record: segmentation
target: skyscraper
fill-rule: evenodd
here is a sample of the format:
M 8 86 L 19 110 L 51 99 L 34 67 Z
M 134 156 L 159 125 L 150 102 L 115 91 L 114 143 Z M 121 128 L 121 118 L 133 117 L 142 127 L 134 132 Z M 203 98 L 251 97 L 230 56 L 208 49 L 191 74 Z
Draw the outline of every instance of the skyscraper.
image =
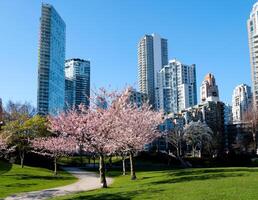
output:
M 89 106 L 90 88 L 90 61 L 76 58 L 77 59 L 72 59 L 66 60 L 65 65 L 65 107 L 68 108 L 75 107 L 81 104 L 86 105 L 84 106 Z
M 142 38 L 138 44 L 138 81 L 140 92 L 145 93 L 149 96 L 148 97 L 150 104 L 154 107 L 152 108 L 157 108 L 157 104 L 156 100 L 158 95 L 157 86 L 157 73 L 160 71 L 163 66 L 168 64 L 168 57 L 167 40 L 163 38 L 162 38 L 156 34 L 151 34 L 153 35 L 146 35 Z
M 50 114 L 55 114 L 60 111 L 64 109 L 65 87 L 65 76 L 64 72 L 65 50 L 65 43 L 66 27 L 65 23 L 57 12 L 52 5 L 42 3 L 40 23 L 39 53 L 38 70 L 38 84 L 37 101 L 37 105 L 38 113 L 43 115 Z
M 218 86 L 216 85 L 215 76 L 210 73 L 206 75 L 204 81 L 203 81 L 200 89 L 201 89 L 200 93 L 201 99 L 200 98 L 202 104 L 203 103 L 207 101 L 219 101 L 219 95 Z
M 2 124 L 3 126 L 3 113 L 4 115 L 3 110 L 2 100 L 0 97 L 0 131 L 1 129 Z
M 246 112 L 252 101 L 252 98 L 251 87 L 245 84 L 241 84 L 234 89 L 232 97 L 232 109 L 233 119 L 233 123 L 238 123 L 242 121 L 244 116 L 245 111 Z
M 250 60 L 251 68 L 251 72 L 253 95 L 253 102 L 256 109 L 258 109 L 258 52 L 257 54 L 258 50 L 258 2 L 256 2 L 253 6 L 249 19 L 247 21 L 248 34 L 249 42 Z
M 177 78 L 177 72 L 176 74 L 177 68 L 178 67 L 171 62 L 169 62 L 169 64 L 164 66 L 160 71 L 158 74 L 158 80 L 157 78 L 158 83 L 158 87 L 159 95 L 157 101 L 157 108 L 167 114 L 170 113 L 177 113 L 178 111 L 178 97 Z
M 158 74 L 158 88 L 157 86 L 159 96 L 157 101 L 158 109 L 162 109 L 164 113 L 176 113 L 182 110 L 197 104 L 197 100 L 196 77 L 196 72 L 195 65 L 186 65 L 176 60 L 170 60 L 168 65 L 163 67 Z

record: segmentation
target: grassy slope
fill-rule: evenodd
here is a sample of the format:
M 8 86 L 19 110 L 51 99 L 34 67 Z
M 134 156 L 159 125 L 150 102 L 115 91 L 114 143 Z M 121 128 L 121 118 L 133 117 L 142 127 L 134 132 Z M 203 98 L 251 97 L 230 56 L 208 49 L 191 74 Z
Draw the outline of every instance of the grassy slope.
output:
M 0 161 L 0 198 L 6 197 L 6 196 L 22 192 L 32 191 L 50 188 L 65 185 L 70 184 L 76 181 L 76 178 L 65 172 L 60 172 L 60 174 L 56 177 L 53 176 L 53 172 L 49 170 L 41 168 L 29 167 L 25 166 L 23 169 L 18 165 L 11 165 L 7 163 Z
M 79 200 L 89 199 L 94 200 L 100 199 L 103 200 L 110 200 L 119 199 L 123 200 L 136 199 L 150 199 L 189 200 L 251 200 L 258 199 L 258 168 L 208 168 L 204 169 L 196 169 L 176 170 L 156 171 L 142 172 L 138 173 L 138 180 L 134 181 L 130 181 L 128 176 L 117 176 L 113 185 L 109 188 L 80 193 L 61 198 L 56 198 L 56 200 L 64 199 Z

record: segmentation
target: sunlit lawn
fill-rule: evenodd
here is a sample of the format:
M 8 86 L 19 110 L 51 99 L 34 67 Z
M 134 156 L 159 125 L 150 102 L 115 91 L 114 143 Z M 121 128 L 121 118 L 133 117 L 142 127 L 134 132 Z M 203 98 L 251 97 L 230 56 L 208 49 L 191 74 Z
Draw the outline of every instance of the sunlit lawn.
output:
M 206 168 L 204 169 L 167 170 L 163 171 L 146 171 L 137 173 L 138 177 L 138 180 L 134 181 L 129 180 L 129 176 L 116 176 L 113 185 L 109 188 L 80 193 L 64 197 L 56 198 L 55 200 L 65 199 L 68 200 L 82 200 L 87 199 L 100 200 L 107 200 L 120 199 L 124 200 L 135 199 L 150 199 L 189 200 L 253 200 L 258 199 L 258 168 Z
M 76 182 L 76 178 L 65 172 L 61 172 L 57 177 L 53 176 L 53 172 L 49 170 L 41 168 L 29 167 L 25 166 L 23 169 L 18 165 L 13 165 L 0 161 L 0 199 L 7 196 L 18 193 L 22 192 L 40 190 L 70 184 Z

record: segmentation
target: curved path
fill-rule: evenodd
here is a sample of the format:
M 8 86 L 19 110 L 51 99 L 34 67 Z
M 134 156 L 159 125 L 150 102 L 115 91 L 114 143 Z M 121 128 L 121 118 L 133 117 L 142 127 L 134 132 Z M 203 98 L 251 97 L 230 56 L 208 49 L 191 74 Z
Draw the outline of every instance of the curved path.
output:
M 70 185 L 39 191 L 23 193 L 15 195 L 10 196 L 4 199 L 7 200 L 39 200 L 46 199 L 58 196 L 61 196 L 76 192 L 86 191 L 101 188 L 99 177 L 96 173 L 82 170 L 78 168 L 70 167 L 72 168 L 65 168 L 63 169 L 67 171 L 79 179 L 76 183 Z M 113 178 L 107 178 L 107 182 L 109 186 L 113 181 Z

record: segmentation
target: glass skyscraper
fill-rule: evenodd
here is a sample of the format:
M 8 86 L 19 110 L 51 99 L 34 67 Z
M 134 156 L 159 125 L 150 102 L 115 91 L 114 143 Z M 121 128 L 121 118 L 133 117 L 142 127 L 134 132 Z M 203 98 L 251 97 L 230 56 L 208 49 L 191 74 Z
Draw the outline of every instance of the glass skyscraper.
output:
M 38 113 L 42 115 L 50 114 L 54 115 L 63 110 L 64 106 L 65 92 L 65 76 L 64 72 L 65 56 L 65 46 L 66 26 L 63 20 L 57 12 L 52 5 L 42 3 L 40 26 L 39 50 L 38 55 L 39 55 L 38 66 L 38 84 L 37 105 Z
M 72 107 L 76 107 L 81 104 L 85 106 L 89 106 L 90 88 L 90 61 L 76 58 L 77 59 L 72 59 L 66 60 L 65 65 L 65 105 L 66 109 L 68 109 Z

